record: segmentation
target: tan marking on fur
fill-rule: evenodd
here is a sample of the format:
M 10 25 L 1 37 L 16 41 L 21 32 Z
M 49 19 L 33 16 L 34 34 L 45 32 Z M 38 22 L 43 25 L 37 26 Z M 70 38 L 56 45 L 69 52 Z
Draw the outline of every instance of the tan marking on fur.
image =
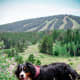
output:
M 70 74 L 69 75 L 69 76 L 72 80 L 72 75 Z
M 29 76 L 27 80 L 32 80 Z
M 27 77 L 30 76 L 31 73 L 29 72 L 27 73 L 26 74 Z

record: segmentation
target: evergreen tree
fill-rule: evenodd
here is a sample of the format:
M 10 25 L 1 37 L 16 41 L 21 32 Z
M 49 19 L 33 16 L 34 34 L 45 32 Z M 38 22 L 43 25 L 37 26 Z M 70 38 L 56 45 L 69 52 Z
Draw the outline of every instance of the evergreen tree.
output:
M 53 41 L 51 36 L 45 36 L 42 41 L 40 45 L 40 50 L 42 53 L 46 53 L 52 55 L 53 47 Z

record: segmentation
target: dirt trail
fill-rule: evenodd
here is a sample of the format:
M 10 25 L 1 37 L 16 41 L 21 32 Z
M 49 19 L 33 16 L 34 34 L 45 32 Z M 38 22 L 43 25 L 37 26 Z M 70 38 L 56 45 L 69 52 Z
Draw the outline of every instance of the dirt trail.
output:
M 25 61 L 28 57 L 30 54 L 34 54 L 34 56 L 39 56 L 39 52 L 38 45 L 39 44 L 29 46 L 28 47 L 23 53 L 19 54 L 22 56 L 23 56 L 23 60 Z

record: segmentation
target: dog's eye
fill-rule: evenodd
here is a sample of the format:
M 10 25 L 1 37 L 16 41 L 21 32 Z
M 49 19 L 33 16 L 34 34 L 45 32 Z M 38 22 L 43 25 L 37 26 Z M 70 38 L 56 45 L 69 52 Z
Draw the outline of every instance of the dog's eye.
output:
M 26 67 L 24 67 L 24 70 L 26 70 Z

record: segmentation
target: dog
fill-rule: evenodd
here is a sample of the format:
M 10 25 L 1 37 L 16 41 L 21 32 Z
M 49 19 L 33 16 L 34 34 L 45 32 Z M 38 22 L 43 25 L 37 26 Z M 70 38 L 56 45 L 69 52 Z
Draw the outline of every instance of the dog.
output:
M 15 70 L 15 74 L 19 80 L 79 80 L 80 79 L 80 75 L 73 69 L 67 64 L 63 63 L 53 63 L 48 65 L 38 66 L 34 65 L 31 63 L 28 62 L 24 64 L 19 64 L 17 67 L 16 72 Z

